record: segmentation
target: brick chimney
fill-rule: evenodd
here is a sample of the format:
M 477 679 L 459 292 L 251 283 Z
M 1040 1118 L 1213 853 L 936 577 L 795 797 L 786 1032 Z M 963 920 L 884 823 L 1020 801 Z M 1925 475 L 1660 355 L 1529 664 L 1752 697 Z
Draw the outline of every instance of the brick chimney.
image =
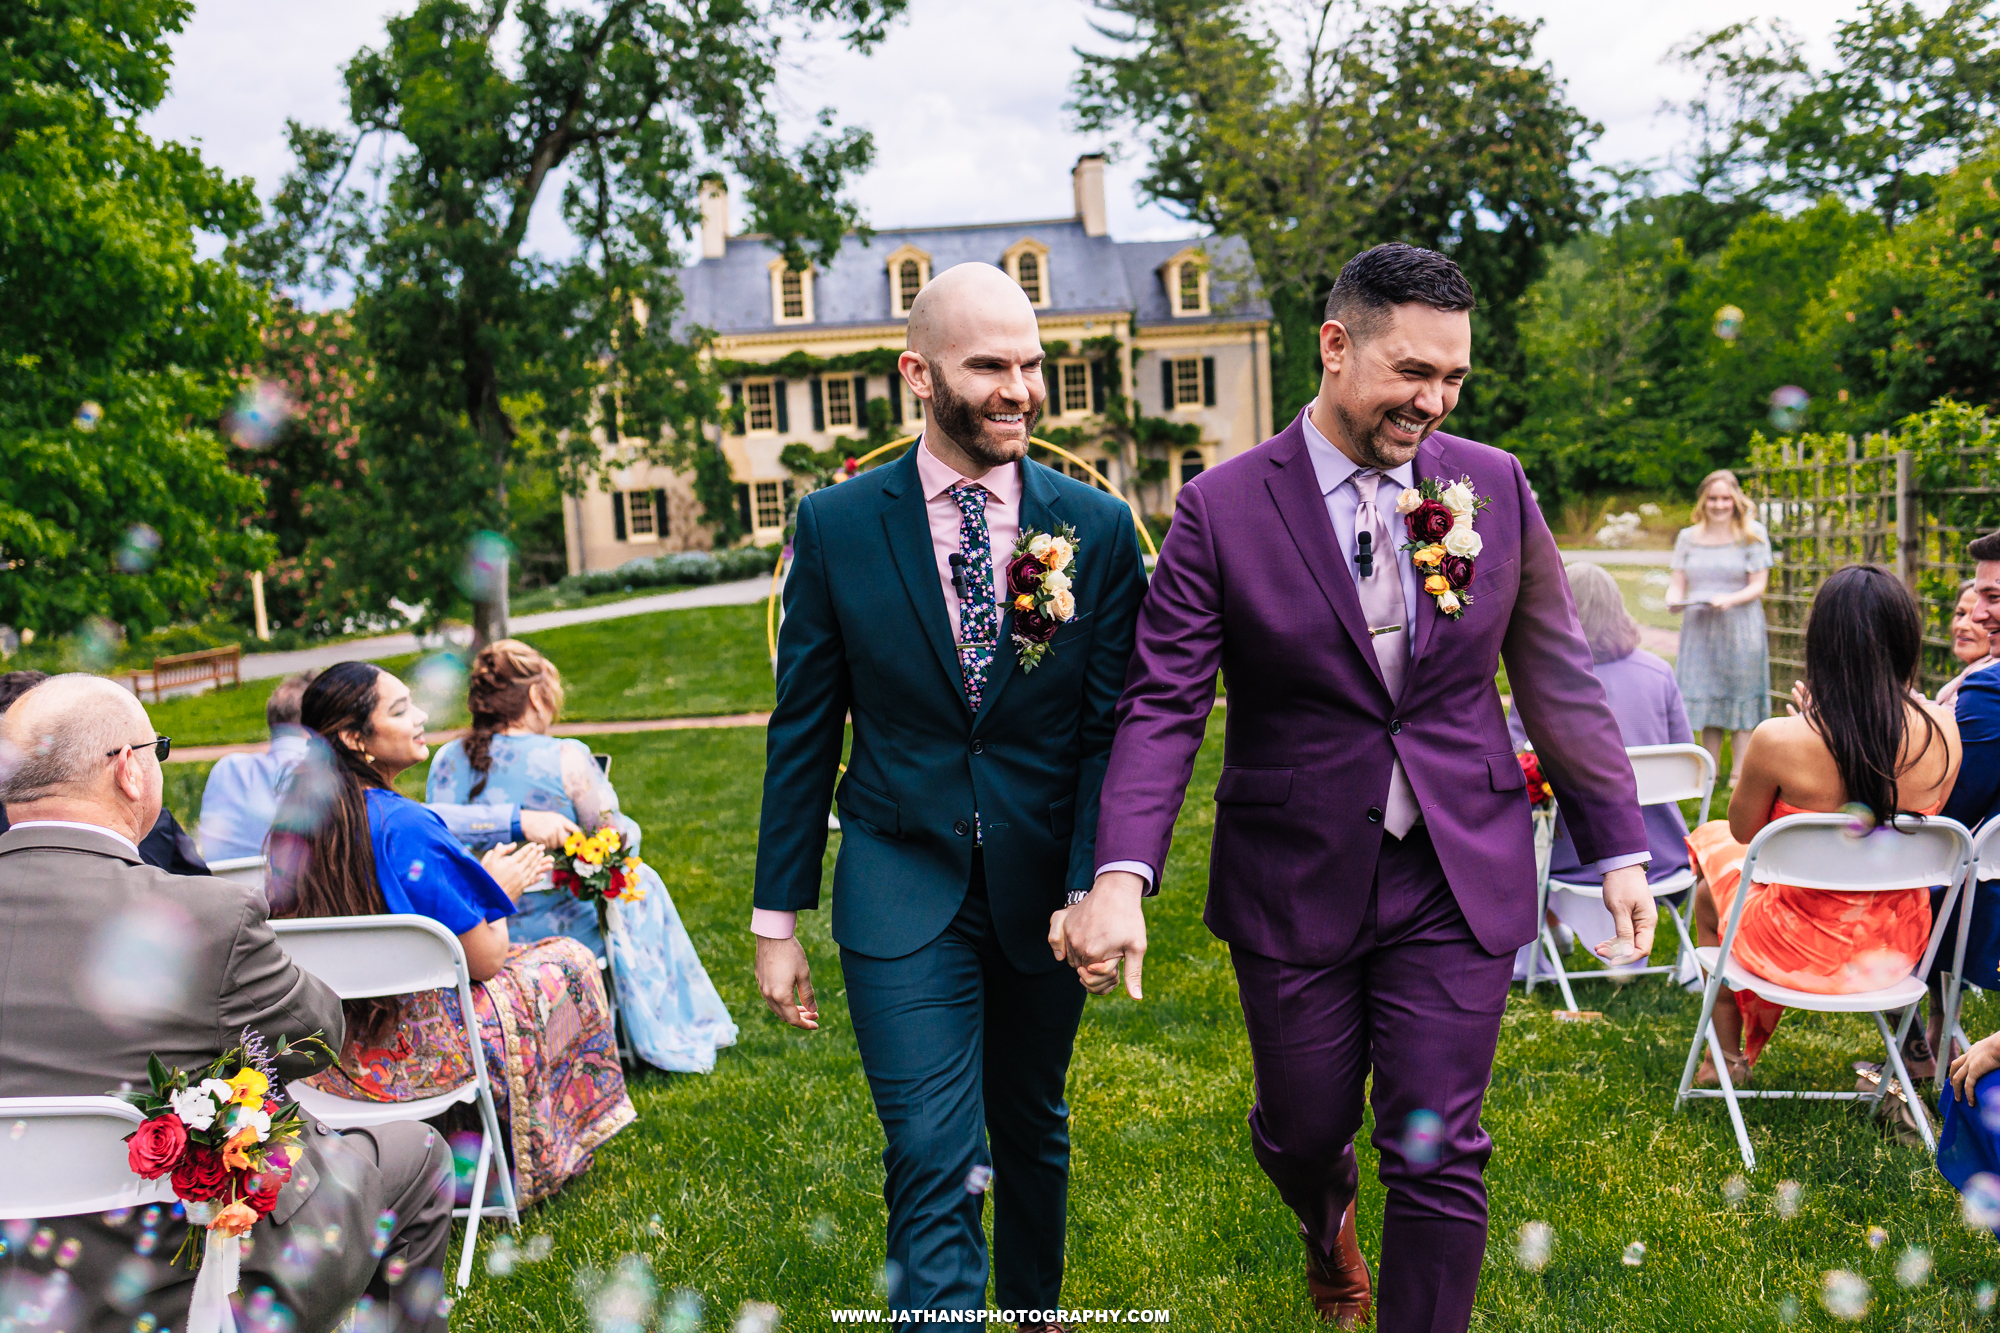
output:
M 1073 169 L 1072 176 L 1077 219 L 1083 224 L 1086 235 L 1094 237 L 1107 235 L 1107 228 L 1104 183 L 1105 156 L 1100 153 L 1080 155 Z
M 701 253 L 703 258 L 721 258 L 725 255 L 729 224 L 729 201 L 727 185 L 721 176 L 707 176 L 701 180 L 698 194 L 701 211 Z

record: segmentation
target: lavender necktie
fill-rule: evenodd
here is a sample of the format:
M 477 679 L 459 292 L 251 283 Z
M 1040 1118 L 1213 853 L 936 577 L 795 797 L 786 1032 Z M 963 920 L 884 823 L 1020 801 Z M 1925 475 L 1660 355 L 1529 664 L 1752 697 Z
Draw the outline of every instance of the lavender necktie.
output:
M 1360 469 L 1351 478 L 1359 497 L 1355 532 L 1370 532 L 1375 555 L 1370 575 L 1363 576 L 1355 570 L 1359 600 L 1371 632 L 1372 645 L 1392 702 L 1400 699 L 1410 655 L 1411 630 L 1407 618 L 1399 564 L 1401 555 L 1375 499 L 1383 474 L 1371 469 Z M 1399 758 L 1393 760 L 1383 824 L 1388 832 L 1400 840 L 1417 821 L 1420 810 Z

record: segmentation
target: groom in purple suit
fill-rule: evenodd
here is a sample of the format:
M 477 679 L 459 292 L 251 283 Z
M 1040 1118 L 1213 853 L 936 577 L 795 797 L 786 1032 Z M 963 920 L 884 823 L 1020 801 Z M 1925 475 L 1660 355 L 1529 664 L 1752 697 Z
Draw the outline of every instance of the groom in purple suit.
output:
M 1479 1121 L 1516 949 L 1535 937 L 1535 874 L 1529 806 L 1493 677 L 1504 655 L 1515 704 L 1558 794 L 1580 858 L 1599 869 L 1619 937 L 1598 947 L 1606 958 L 1650 951 L 1655 915 L 1644 871 L 1648 845 L 1629 765 L 1581 633 L 1554 543 L 1514 457 L 1438 431 L 1470 368 L 1472 290 L 1451 260 L 1407 245 L 1383 245 L 1350 259 L 1331 292 L 1321 333 L 1323 380 L 1314 402 L 1279 436 L 1184 485 L 1143 612 L 1103 792 L 1093 891 L 1052 922 L 1051 943 L 1093 991 L 1110 990 L 1122 959 L 1133 998 L 1146 937 L 1140 898 L 1157 887 L 1221 669 L 1229 701 L 1204 921 L 1230 947 L 1253 1054 L 1257 1099 L 1249 1118 L 1252 1151 L 1302 1225 L 1309 1296 L 1326 1321 L 1355 1327 L 1375 1300 L 1383 1333 L 1467 1328 L 1488 1230 L 1483 1168 L 1492 1146 Z M 1375 1138 L 1386 1195 L 1378 1295 L 1355 1238 L 1356 1134 L 1372 1068 Z M 1440 551 L 1401 549 L 1415 527 Z M 1414 514 L 1427 483 L 1444 503 Z

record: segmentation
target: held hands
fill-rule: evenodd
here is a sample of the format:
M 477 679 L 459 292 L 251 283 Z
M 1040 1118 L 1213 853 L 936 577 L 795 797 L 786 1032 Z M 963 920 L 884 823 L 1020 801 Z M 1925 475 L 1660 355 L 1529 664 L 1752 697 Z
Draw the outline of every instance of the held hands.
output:
M 542 847 L 533 843 L 516 844 L 508 843 L 490 848 L 481 858 L 481 864 L 513 901 L 518 902 L 528 888 L 548 877 L 554 864 Z
M 1135 1000 L 1142 999 L 1141 972 L 1147 940 L 1142 900 L 1146 881 L 1131 872 L 1114 871 L 1099 875 L 1090 893 L 1077 905 L 1052 913 L 1048 941 L 1055 957 L 1076 967 L 1080 981 L 1093 995 L 1109 994 L 1117 985 L 1120 959 L 1124 962 L 1126 991 Z
M 796 938 L 777 939 L 757 936 L 755 969 L 758 987 L 772 1013 L 788 1024 L 809 1031 L 817 1030 L 819 1016 L 810 977 L 810 967 L 802 947 Z
M 1657 908 L 1649 888 L 1644 865 L 1632 865 L 1610 871 L 1603 876 L 1602 888 L 1605 905 L 1612 914 L 1618 938 L 1595 945 L 1594 952 L 1608 961 L 1618 963 L 1644 959 L 1651 954 L 1657 922 Z
M 552 850 L 560 847 L 570 833 L 583 831 L 574 821 L 554 811 L 536 811 L 522 810 L 519 817 L 524 838 L 530 842 Z

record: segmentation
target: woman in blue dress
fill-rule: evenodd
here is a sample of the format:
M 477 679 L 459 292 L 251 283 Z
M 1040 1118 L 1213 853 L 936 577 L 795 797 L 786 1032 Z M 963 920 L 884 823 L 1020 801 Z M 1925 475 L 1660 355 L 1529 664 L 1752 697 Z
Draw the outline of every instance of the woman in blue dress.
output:
M 561 679 L 556 667 L 530 646 L 512 639 L 492 642 L 475 657 L 468 688 L 473 735 L 440 747 L 429 771 L 426 799 L 430 803 L 517 805 L 523 810 L 552 810 L 573 820 L 588 833 L 611 823 L 623 832 L 634 855 L 640 852 L 641 829 L 619 811 L 617 794 L 583 742 L 546 735 L 564 703 Z M 734 1044 L 738 1030 L 698 957 L 664 883 L 649 865 L 639 871 L 647 892 L 638 900 L 610 903 L 607 914 L 618 1007 L 634 1051 L 649 1064 L 676 1072 L 710 1072 L 717 1048 Z M 525 894 L 510 927 L 520 941 L 567 935 L 601 954 L 604 946 L 595 907 L 545 882 Z

